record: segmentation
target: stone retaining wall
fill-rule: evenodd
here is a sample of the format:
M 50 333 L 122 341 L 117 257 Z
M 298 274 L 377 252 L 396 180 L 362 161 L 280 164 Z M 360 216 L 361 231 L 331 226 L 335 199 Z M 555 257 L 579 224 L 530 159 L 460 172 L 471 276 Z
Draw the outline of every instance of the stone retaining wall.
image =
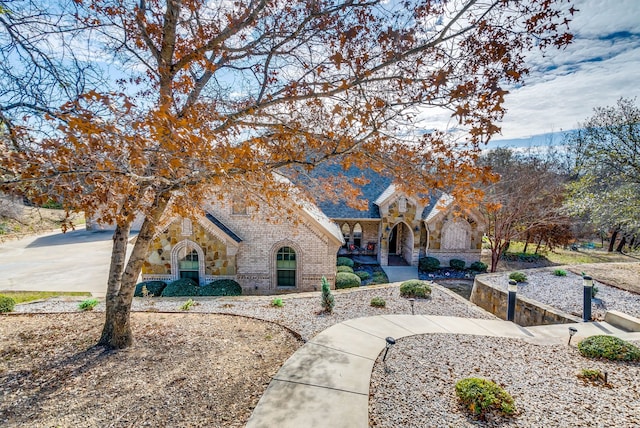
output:
M 524 326 L 528 326 L 582 322 L 579 318 L 563 312 L 550 306 L 519 295 L 516 300 L 516 305 L 514 322 L 519 325 Z M 480 307 L 494 314 L 502 319 L 506 319 L 508 295 L 507 291 L 496 287 L 492 283 L 496 275 L 489 274 L 476 276 L 471 294 L 470 301 Z

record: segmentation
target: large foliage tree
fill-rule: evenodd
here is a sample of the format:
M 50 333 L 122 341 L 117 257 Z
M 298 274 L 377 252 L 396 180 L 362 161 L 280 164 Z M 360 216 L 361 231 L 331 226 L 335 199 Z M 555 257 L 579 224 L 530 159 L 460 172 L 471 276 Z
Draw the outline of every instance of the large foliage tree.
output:
M 489 226 L 486 234 L 491 250 L 491 272 L 495 272 L 500 259 L 512 240 L 523 240 L 528 242 L 532 239 L 546 240 L 549 246 L 565 242 L 568 231 L 569 218 L 563 213 L 562 205 L 565 197 L 564 189 L 567 177 L 558 170 L 558 165 L 553 157 L 529 153 L 520 153 L 508 148 L 498 148 L 488 152 L 480 159 L 480 163 L 490 168 L 493 173 L 497 175 L 497 180 L 486 187 L 481 209 Z
M 111 69 L 119 65 L 117 85 L 109 90 L 89 91 L 63 105 L 50 119 L 57 124 L 59 134 L 17 147 L 2 146 L 2 161 L 13 178 L 4 182 L 5 190 L 26 183 L 42 183 L 56 193 L 70 209 L 84 210 L 101 220 L 116 223 L 107 291 L 106 321 L 99 344 L 117 348 L 126 347 L 133 341 L 128 318 L 135 283 L 155 231 L 165 217 L 193 212 L 208 198 L 230 191 L 243 192 L 248 202 L 288 206 L 291 188 L 281 175 L 304 174 L 320 163 L 335 159 L 345 168 L 366 166 L 396 177 L 399 185 L 423 193 L 435 188 L 448 190 L 462 202 L 472 193 L 467 184 L 478 180 L 484 170 L 472 167 L 480 145 L 498 131 L 507 85 L 521 83 L 528 70 L 523 59 L 528 50 L 563 46 L 572 39 L 566 31 L 570 5 L 545 0 L 515 1 L 453 1 L 307 0 L 303 1 L 241 0 L 234 2 L 194 0 L 99 0 L 85 3 L 78 1 L 80 9 L 74 16 L 91 29 L 89 45 L 108 59 Z M 468 137 L 459 145 L 444 129 L 427 132 L 416 117 L 425 115 L 428 107 L 448 110 Z M 139 211 L 145 218 L 128 259 L 125 254 L 132 221 Z
M 611 233 L 609 251 L 613 251 L 617 236 L 622 235 L 617 250 L 621 252 L 626 242 L 635 242 L 640 231 L 640 109 L 633 100 L 622 98 L 613 106 L 595 108 L 593 116 L 580 125 L 579 130 L 567 138 L 567 146 L 575 157 L 575 179 L 570 186 L 570 197 L 567 204 L 570 211 L 578 215 L 586 216 L 596 229 Z

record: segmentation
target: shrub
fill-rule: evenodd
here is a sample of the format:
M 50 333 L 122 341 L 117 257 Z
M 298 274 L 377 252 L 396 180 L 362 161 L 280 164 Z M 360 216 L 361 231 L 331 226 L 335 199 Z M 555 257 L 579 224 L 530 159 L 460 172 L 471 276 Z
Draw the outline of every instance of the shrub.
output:
M 161 294 L 164 297 L 193 296 L 197 296 L 199 287 L 197 283 L 193 280 L 189 278 L 183 278 L 172 282 L 167 285 L 164 289 Z
M 489 409 L 494 409 L 504 415 L 510 415 L 515 412 L 515 408 L 513 399 L 510 394 L 502 388 L 491 381 L 479 378 L 466 378 L 457 382 L 455 386 L 456 394 L 462 403 L 475 415 L 484 415 Z
M 426 298 L 430 297 L 432 289 L 426 281 L 416 280 L 409 280 L 404 282 L 400 286 L 400 295 L 404 297 L 422 298 Z
M 599 292 L 599 288 L 594 284 L 593 286 L 592 284 L 591 294 L 591 298 L 595 298 L 597 293 Z
M 282 299 L 280 298 L 274 298 L 271 302 L 271 306 L 280 308 L 284 306 L 284 303 Z
M 509 275 L 509 279 L 513 280 L 519 283 L 522 283 L 527 281 L 527 277 L 524 273 L 520 272 L 513 272 Z
M 561 269 L 556 269 L 553 273 L 554 275 L 559 277 L 563 277 L 567 276 L 567 272 L 565 270 Z
M 386 305 L 386 304 L 385 300 L 381 297 L 373 297 L 370 302 L 370 305 L 373 307 L 385 307 Z
M 488 268 L 488 266 L 487 264 L 480 261 L 476 261 L 471 264 L 469 268 L 470 270 L 478 272 L 486 272 Z
M 180 310 L 183 311 L 190 311 L 192 307 L 196 306 L 198 304 L 192 300 L 194 299 L 188 299 L 181 307 L 180 305 Z
M 198 296 L 238 296 L 242 294 L 242 288 L 239 283 L 231 279 L 219 279 L 221 280 L 216 280 L 204 286 L 198 288 Z
M 595 335 L 587 338 L 578 343 L 578 349 L 583 356 L 591 358 L 602 358 L 610 360 L 631 361 L 640 361 L 640 348 L 630 343 L 616 337 L 604 335 Z
M 86 299 L 80 303 L 79 304 L 78 306 L 79 310 L 84 311 L 89 311 L 93 310 L 93 308 L 99 304 L 98 300 L 94 298 L 89 298 L 91 299 Z
M 389 280 L 386 274 L 382 271 L 377 271 L 373 273 L 371 283 L 374 284 L 384 284 L 389 282 Z
M 605 376 L 600 370 L 596 369 L 582 369 L 580 373 L 576 376 L 585 381 L 589 381 L 595 383 L 600 381 L 605 382 Z
M 334 297 L 331 292 L 330 286 L 328 280 L 323 276 L 321 281 L 322 287 L 321 301 L 321 305 L 324 311 L 331 314 L 335 305 L 335 301 Z
M 537 254 L 522 253 L 504 252 L 501 257 L 503 260 L 512 261 L 526 262 L 531 263 L 537 262 L 544 258 L 544 256 Z
M 146 281 L 136 284 L 134 295 L 136 297 L 147 297 L 160 296 L 167 285 L 165 281 Z M 143 287 L 146 287 L 147 296 L 144 295 Z
M 354 261 L 351 259 L 347 257 L 339 257 L 338 256 L 336 265 L 339 266 L 347 266 L 353 268 L 354 266 Z
M 361 284 L 361 279 L 356 275 L 352 273 L 344 272 L 340 272 L 336 274 L 336 289 L 341 289 L 359 287 Z
M 354 273 L 354 269 L 348 266 L 342 265 L 341 266 L 337 266 L 337 272 L 343 272 Z
M 466 263 L 464 260 L 456 259 L 451 259 L 449 263 L 450 267 L 457 270 L 464 270 Z
M 369 279 L 371 276 L 367 271 L 357 271 L 355 272 L 354 272 L 361 280 L 362 281 Z
M 12 312 L 14 310 L 15 306 L 16 303 L 14 299 L 8 296 L 2 295 L 0 295 L 0 313 Z
M 428 256 L 419 260 L 419 270 L 427 272 L 432 272 L 438 270 L 440 266 L 440 263 L 438 259 L 434 257 L 430 257 Z

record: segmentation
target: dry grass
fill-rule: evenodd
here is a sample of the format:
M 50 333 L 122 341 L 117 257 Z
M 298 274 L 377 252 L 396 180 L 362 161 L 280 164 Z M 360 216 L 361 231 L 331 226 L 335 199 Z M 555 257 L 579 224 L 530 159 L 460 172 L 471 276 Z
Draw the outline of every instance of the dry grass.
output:
M 609 263 L 601 264 L 597 263 L 587 264 L 583 264 L 569 267 L 569 270 L 577 274 L 581 274 L 583 272 L 598 281 L 621 289 L 640 294 L 640 261 L 633 263 Z

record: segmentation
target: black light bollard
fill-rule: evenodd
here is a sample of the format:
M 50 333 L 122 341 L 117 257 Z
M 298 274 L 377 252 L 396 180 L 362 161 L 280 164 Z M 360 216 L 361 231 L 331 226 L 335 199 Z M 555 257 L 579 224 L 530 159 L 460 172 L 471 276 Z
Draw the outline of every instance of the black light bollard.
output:
M 583 276 L 583 321 L 587 322 L 591 320 L 591 305 L 592 293 L 593 281 L 590 276 Z
M 508 287 L 508 295 L 507 318 L 508 321 L 513 321 L 515 316 L 516 297 L 517 291 L 517 282 L 514 280 L 510 280 Z
M 412 315 L 415 315 L 414 310 L 415 298 L 411 298 L 407 299 L 409 300 L 411 308 L 411 311 Z
M 386 341 L 385 353 L 383 357 L 383 362 L 386 360 L 387 354 L 390 348 L 396 343 L 394 338 L 392 337 L 388 337 L 385 339 Z

